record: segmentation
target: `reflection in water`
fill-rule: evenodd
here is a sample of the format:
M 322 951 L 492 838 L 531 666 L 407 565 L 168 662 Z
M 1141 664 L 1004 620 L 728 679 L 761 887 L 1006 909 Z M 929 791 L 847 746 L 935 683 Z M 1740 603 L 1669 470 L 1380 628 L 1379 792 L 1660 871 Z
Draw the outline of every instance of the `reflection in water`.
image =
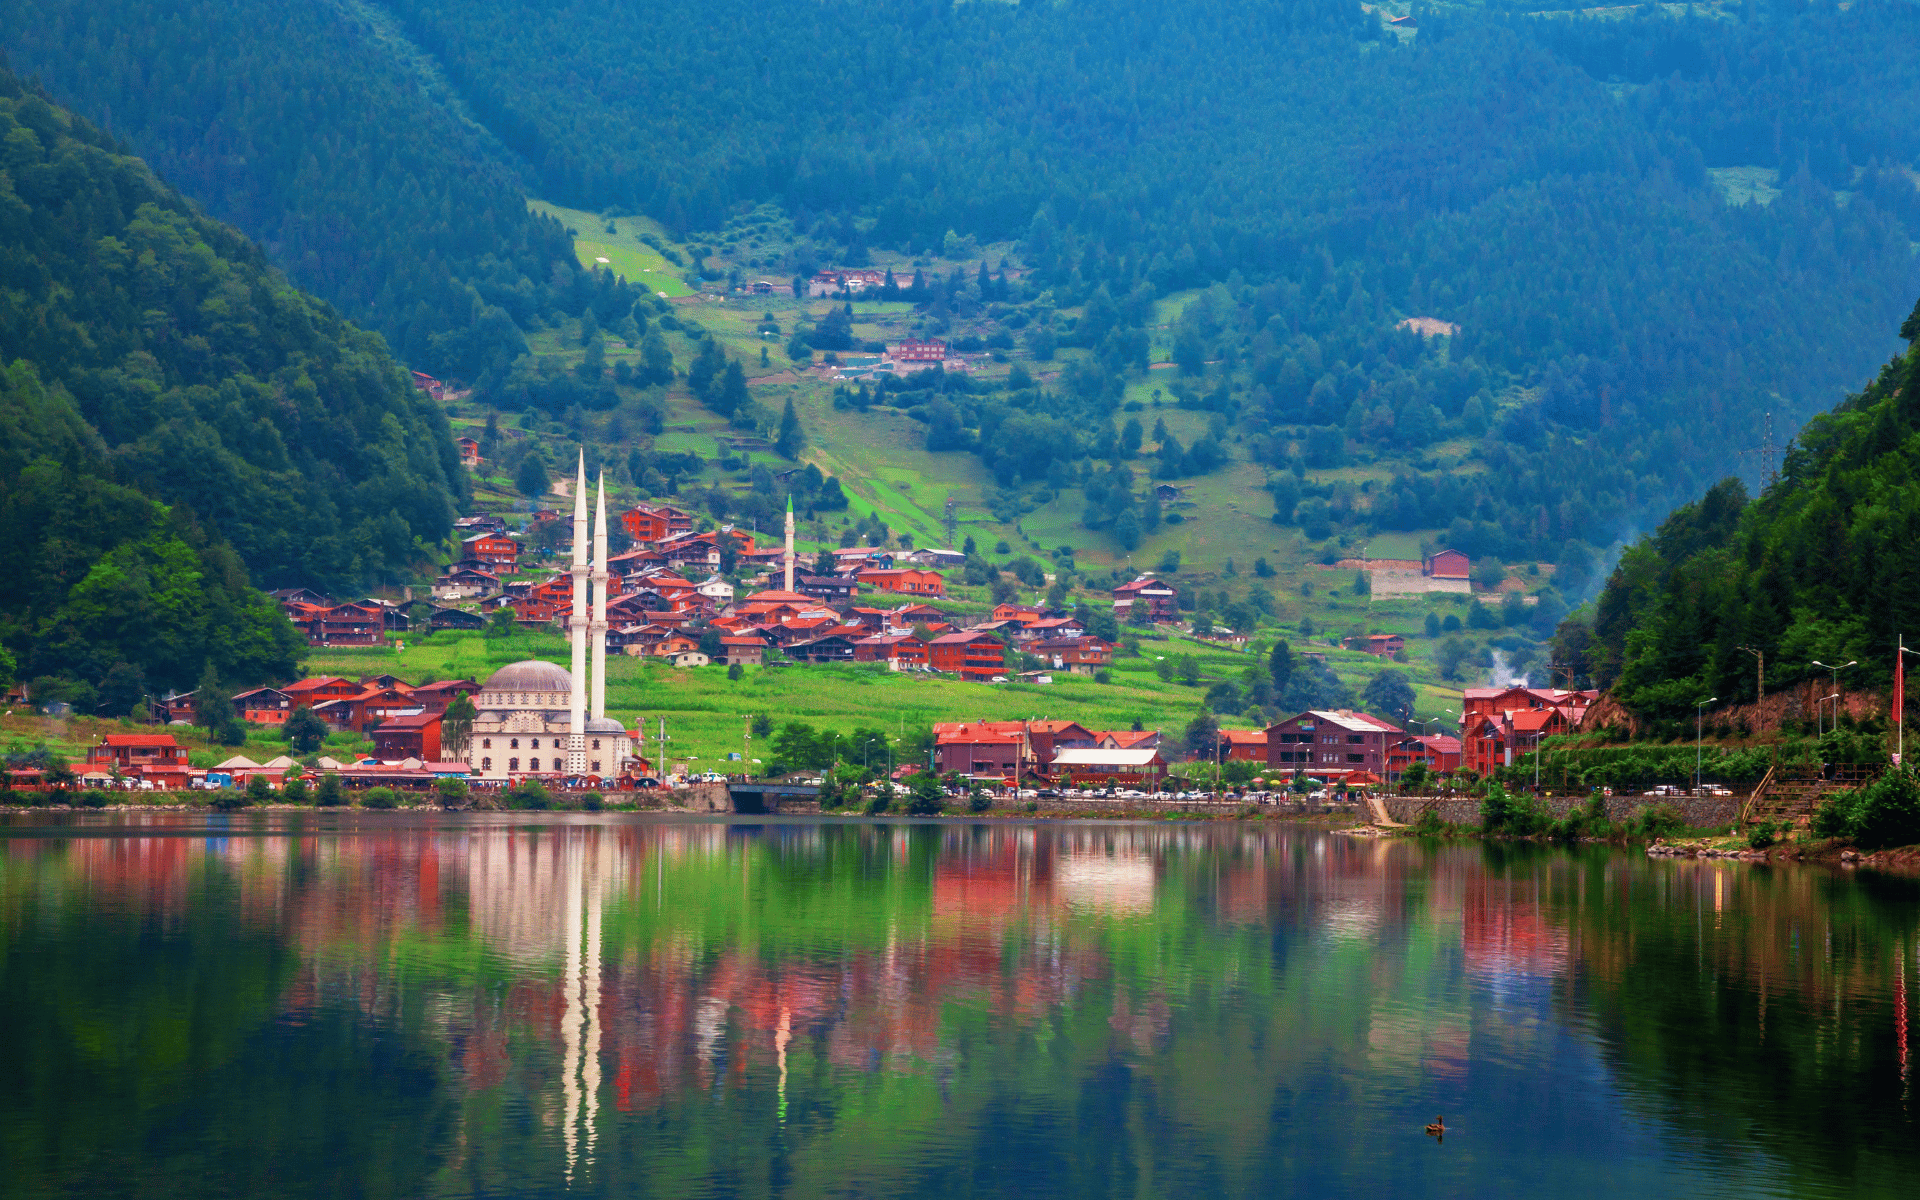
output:
M 1902 1194 L 1915 1162 L 1908 1011 L 1916 895 L 1905 882 L 1581 852 L 1357 842 L 1303 827 L 656 823 L 252 818 L 185 824 L 148 816 L 137 827 L 12 831 L 0 860 L 0 994 L 15 1029 L 0 1054 L 5 1177 L 18 1195 L 159 1190 L 175 1193 L 610 1194 L 1251 1193 Z M 1448 1114 L 1444 1148 L 1419 1134 L 1435 1110 Z

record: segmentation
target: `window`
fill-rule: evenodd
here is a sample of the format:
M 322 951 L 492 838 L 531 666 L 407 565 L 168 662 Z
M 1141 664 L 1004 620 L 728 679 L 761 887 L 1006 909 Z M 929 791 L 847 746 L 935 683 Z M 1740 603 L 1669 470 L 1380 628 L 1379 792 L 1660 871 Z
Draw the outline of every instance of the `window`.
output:
M 540 760 L 536 758 L 529 759 L 529 770 L 537 773 L 540 769 Z
M 601 773 L 601 765 L 600 761 L 596 760 L 591 762 L 590 769 L 592 773 L 597 775 Z
M 598 751 L 601 747 L 600 739 L 592 739 L 591 748 Z
M 518 749 L 520 746 L 520 742 L 518 738 L 514 738 L 510 740 L 509 748 L 514 749 Z
M 483 758 L 481 764 L 482 771 L 492 771 L 491 758 Z
M 530 748 L 535 749 L 540 749 L 540 741 L 537 737 L 530 739 Z
M 491 738 L 483 738 L 482 743 L 482 749 L 491 749 Z
M 509 759 L 509 771 L 517 772 L 520 768 L 520 762 L 519 758 L 515 757 Z
M 1364 735 L 1356 734 L 1349 734 L 1347 737 L 1348 744 L 1364 744 Z
M 1364 763 L 1366 757 L 1362 754 L 1349 754 L 1345 757 L 1349 763 Z

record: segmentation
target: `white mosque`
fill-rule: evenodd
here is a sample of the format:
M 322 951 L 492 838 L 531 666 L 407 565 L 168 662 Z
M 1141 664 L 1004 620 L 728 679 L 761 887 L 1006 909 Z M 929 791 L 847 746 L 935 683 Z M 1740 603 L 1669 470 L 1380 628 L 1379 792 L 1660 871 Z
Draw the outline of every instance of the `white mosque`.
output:
M 505 781 L 528 774 L 609 779 L 624 773 L 634 750 L 623 724 L 606 716 L 607 534 L 604 477 L 599 483 L 589 564 L 584 457 L 583 453 L 576 478 L 572 565 L 571 672 L 545 660 L 528 660 L 507 665 L 488 678 L 475 701 L 477 712 L 469 743 L 469 764 L 474 778 Z M 591 688 L 589 692 L 589 640 L 591 644 Z

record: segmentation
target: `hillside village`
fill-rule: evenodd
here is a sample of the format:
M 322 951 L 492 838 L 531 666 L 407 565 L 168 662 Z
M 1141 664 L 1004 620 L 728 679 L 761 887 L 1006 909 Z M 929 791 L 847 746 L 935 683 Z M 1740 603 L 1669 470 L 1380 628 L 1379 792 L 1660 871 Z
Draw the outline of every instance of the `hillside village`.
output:
M 601 490 L 591 605 L 573 589 L 587 577 L 584 465 L 575 510 L 576 558 L 570 571 L 541 570 L 500 518 L 481 512 L 460 519 L 462 557 L 446 566 L 427 599 L 334 601 L 303 588 L 273 596 L 317 650 L 380 645 L 418 632 L 570 628 L 577 640 L 593 629 L 593 672 L 604 680 L 606 654 L 652 659 L 689 671 L 863 663 L 986 686 L 1051 682 L 1053 672 L 1106 682 L 1121 630 L 1182 625 L 1178 589 L 1149 573 L 1115 586 L 1104 610 L 1002 602 L 985 611 L 931 605 L 947 596 L 943 568 L 966 562 L 966 550 L 857 547 L 824 551 L 809 572 L 800 568 L 790 511 L 784 541 L 773 547 L 732 526 L 696 531 L 694 514 L 665 504 L 641 504 L 606 517 Z M 670 763 L 647 754 L 647 730 L 604 719 L 604 682 L 596 695 L 590 763 L 578 749 L 562 758 L 559 714 L 513 716 L 511 709 L 557 710 L 575 678 L 557 666 L 536 662 L 508 666 L 485 681 L 459 677 L 414 685 L 395 675 L 314 676 L 228 696 L 234 720 L 290 735 L 297 724 L 367 739 L 372 750 L 342 758 L 246 757 L 197 768 L 169 734 L 108 734 L 90 749 L 77 781 L 84 786 L 170 790 L 248 786 L 257 775 L 277 790 L 310 769 L 352 787 L 432 788 L 445 779 L 504 788 L 531 779 L 558 789 L 636 788 L 656 784 Z M 1236 779 L 1263 772 L 1293 787 L 1317 786 L 1352 794 L 1393 784 L 1417 767 L 1420 777 L 1484 776 L 1577 724 L 1597 694 L 1521 687 L 1466 689 L 1459 738 L 1350 708 L 1305 710 L 1250 730 L 1209 728 L 1204 716 L 1177 738 L 1157 729 L 1105 730 L 1070 719 L 934 721 L 927 764 L 899 763 L 895 776 L 928 767 L 975 786 L 1162 791 L 1178 761 L 1233 765 Z M 164 725 L 206 724 L 197 692 L 176 692 L 155 700 L 150 716 Z M 1419 563 L 1420 574 L 1440 584 L 1468 578 L 1472 563 L 1458 551 L 1440 551 Z M 1395 633 L 1345 638 L 1345 648 L 1385 659 L 1404 658 L 1404 639 Z M 1225 643 L 1245 642 L 1245 633 L 1205 630 Z M 537 510 L 535 526 L 562 520 L 555 510 Z M 613 554 L 608 538 L 617 527 L 627 546 Z

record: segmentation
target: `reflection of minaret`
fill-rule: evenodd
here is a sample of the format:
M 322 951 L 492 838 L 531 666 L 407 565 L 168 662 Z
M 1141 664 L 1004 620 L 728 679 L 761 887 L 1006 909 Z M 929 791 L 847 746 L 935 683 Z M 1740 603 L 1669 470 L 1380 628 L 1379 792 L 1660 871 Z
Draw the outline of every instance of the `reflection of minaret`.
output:
M 573 520 L 573 552 L 571 570 L 572 587 L 570 627 L 572 676 L 570 696 L 567 771 L 570 775 L 581 775 L 586 773 L 585 732 L 587 669 L 587 635 L 590 622 L 589 613 L 587 542 L 587 515 L 585 495 L 584 451 L 582 448 L 575 487 L 576 504 Z
M 794 587 L 794 551 L 795 529 L 791 495 L 789 495 L 785 520 L 784 586 L 784 590 L 791 593 Z
M 596 719 L 605 717 L 606 686 L 605 681 L 607 635 L 608 572 L 607 567 L 607 523 L 603 473 L 599 479 L 594 521 L 592 570 L 593 606 L 591 617 L 591 716 Z
M 566 1178 L 570 1187 L 576 1165 L 592 1166 L 594 1152 L 600 1073 L 602 887 L 606 878 L 588 858 L 582 840 L 575 838 L 564 850 L 565 894 L 563 916 L 565 938 L 562 1018 L 564 1119 L 562 1132 L 566 1150 Z M 593 855 L 604 862 L 604 852 Z M 596 838 L 594 850 L 603 849 Z

